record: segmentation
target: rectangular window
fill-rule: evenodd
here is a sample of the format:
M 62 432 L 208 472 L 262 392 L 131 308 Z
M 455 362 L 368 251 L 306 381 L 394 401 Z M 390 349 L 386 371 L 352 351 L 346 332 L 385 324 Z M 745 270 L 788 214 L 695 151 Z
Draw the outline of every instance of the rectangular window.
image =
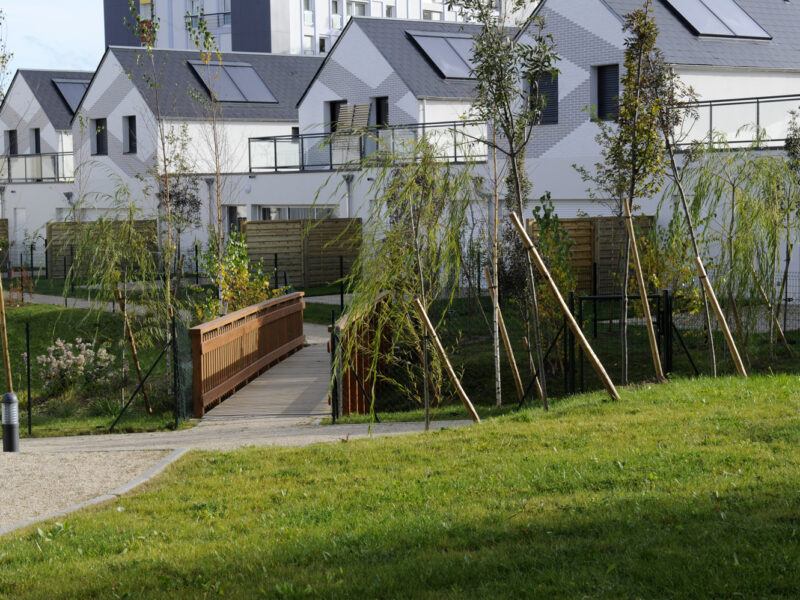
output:
M 385 14 L 386 18 L 392 18 L 395 16 L 394 13 L 394 6 L 389 5 L 385 7 Z
M 308 55 L 313 55 L 313 36 L 305 35 L 303 38 L 303 54 Z
M 347 1 L 347 16 L 367 16 L 367 4 L 363 2 Z
M 329 128 L 331 133 L 336 132 L 339 118 L 339 114 L 341 109 L 347 102 L 343 100 L 341 101 L 332 101 L 328 103 Z
M 442 11 L 427 10 L 423 10 L 423 20 L 435 20 L 439 21 L 442 20 Z
M 18 147 L 17 130 L 8 130 L 6 133 L 6 142 L 7 154 L 12 156 L 18 154 Z
M 313 0 L 304 0 L 304 12 L 303 16 L 304 20 L 304 25 L 308 26 L 313 27 L 314 23 L 314 6 Z
M 323 54 L 327 53 L 328 49 L 328 39 L 325 37 L 320 37 L 318 46 L 320 55 L 321 54 Z
M 605 121 L 613 121 L 617 119 L 619 112 L 619 65 L 608 65 L 606 66 L 597 67 L 597 113 L 598 119 Z
M 538 106 L 533 106 L 534 110 L 540 111 L 539 124 L 558 124 L 558 74 L 553 75 L 545 75 L 538 83 Z M 536 97 L 532 93 L 531 102 L 536 103 Z
M 30 154 L 41 154 L 41 149 L 40 130 L 39 128 L 35 128 L 30 130 Z
M 294 140 L 295 140 L 299 139 L 300 135 L 300 128 L 298 127 L 292 127 L 291 130 L 291 135 Z
M 140 0 L 139 7 L 139 15 L 143 20 L 148 20 L 152 19 L 152 4 L 151 0 Z
M 136 116 L 125 116 L 123 119 L 123 150 L 125 153 L 134 154 L 137 152 L 137 141 L 136 120 Z
M 90 121 L 91 125 L 92 141 L 92 155 L 107 155 L 108 151 L 107 142 L 107 124 L 106 119 L 95 119 Z
M 374 99 L 375 107 L 375 125 L 379 128 L 386 128 L 389 124 L 389 104 L 388 97 L 378 97 Z

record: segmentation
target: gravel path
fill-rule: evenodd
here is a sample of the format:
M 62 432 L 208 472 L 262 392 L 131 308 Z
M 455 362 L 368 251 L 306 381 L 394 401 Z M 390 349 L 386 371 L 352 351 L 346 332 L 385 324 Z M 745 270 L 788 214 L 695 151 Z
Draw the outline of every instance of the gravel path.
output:
M 44 516 L 102 495 L 140 476 L 167 454 L 163 451 L 87 452 L 78 451 L 65 454 L 52 454 L 8 453 L 0 454 L 0 468 L 2 472 L 2 485 L 0 489 L 0 530 L 10 526 Z

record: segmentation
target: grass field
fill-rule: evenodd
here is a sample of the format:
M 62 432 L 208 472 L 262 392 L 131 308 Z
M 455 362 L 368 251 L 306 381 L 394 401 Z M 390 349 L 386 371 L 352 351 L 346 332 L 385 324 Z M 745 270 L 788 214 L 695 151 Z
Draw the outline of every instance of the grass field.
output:
M 89 403 L 85 402 L 79 390 L 55 400 L 45 398 L 43 384 L 35 358 L 46 353 L 48 347 L 59 338 L 66 342 L 74 342 L 76 338 L 116 343 L 123 337 L 122 320 L 119 314 L 100 313 L 48 305 L 9 306 L 7 313 L 8 340 L 15 390 L 21 399 L 20 426 L 21 436 L 27 436 L 26 371 L 23 354 L 26 350 L 25 325 L 29 323 L 31 334 L 31 352 L 33 412 L 33 436 L 70 435 L 100 433 L 109 427 L 121 405 L 122 397 L 121 392 L 110 393 L 108 398 L 96 399 Z M 171 408 L 167 407 L 152 415 L 147 415 L 139 402 L 134 401 L 129 413 L 124 416 L 120 424 L 120 431 L 154 431 L 171 427 L 174 420 Z M 142 368 L 147 369 L 158 356 L 160 349 L 144 349 L 141 353 Z M 154 381 L 165 373 L 163 359 L 153 372 Z M 119 367 L 121 357 L 118 345 L 109 349 L 116 357 L 115 368 Z M 5 375 L 0 369 L 0 384 L 5 390 Z M 128 383 L 127 394 L 133 392 L 133 383 Z
M 800 381 L 796 374 L 736 379 L 676 381 L 666 385 L 623 390 L 623 401 L 609 404 L 600 393 L 573 397 L 558 404 L 548 415 L 537 409 L 506 416 L 469 428 L 400 438 L 354 441 L 295 449 L 248 449 L 227 453 L 191 453 L 135 495 L 6 537 L 0 552 L 0 596 L 11 598 L 748 598 L 797 598 L 800 582 Z

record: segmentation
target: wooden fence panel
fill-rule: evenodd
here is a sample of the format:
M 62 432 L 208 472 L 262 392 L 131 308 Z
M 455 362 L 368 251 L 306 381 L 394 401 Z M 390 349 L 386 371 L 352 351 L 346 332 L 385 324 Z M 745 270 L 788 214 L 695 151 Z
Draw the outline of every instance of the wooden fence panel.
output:
M 305 340 L 303 333 L 303 293 L 294 293 L 265 301 L 189 329 L 192 344 L 193 366 L 193 396 L 194 416 L 198 418 L 239 387 L 303 347 Z
M 288 220 L 284 221 L 246 221 L 242 227 L 248 249 L 248 256 L 251 262 L 262 261 L 264 271 L 271 271 L 275 264 L 275 255 L 278 254 L 278 272 L 282 274 L 285 270 L 291 284 L 298 286 L 304 286 L 305 265 L 303 247 L 303 234 L 306 222 L 302 220 Z
M 47 261 L 48 277 L 53 278 L 65 278 L 72 266 L 85 229 L 92 226 L 92 222 L 51 222 L 46 224 Z M 157 254 L 157 224 L 155 220 L 138 220 L 133 223 L 136 230 L 143 234 L 151 234 L 153 241 L 153 252 Z
M 9 230 L 9 225 L 7 217 L 0 219 L 0 265 L 2 265 L 2 269 L 5 269 L 8 261 L 10 247 Z
M 326 219 L 313 224 L 307 235 L 308 220 L 256 221 L 247 221 L 242 227 L 248 248 L 248 255 L 251 261 L 262 260 L 265 270 L 274 269 L 276 252 L 278 256 L 279 283 L 282 284 L 282 273 L 286 271 L 290 283 L 299 287 L 308 287 L 328 284 L 340 279 L 339 256 L 343 257 L 345 275 L 349 273 L 360 249 L 361 241 L 361 219 Z
M 340 278 L 340 255 L 343 263 L 344 274 L 349 274 L 356 259 L 361 245 L 361 219 L 326 219 L 319 223 L 310 231 L 305 243 L 306 269 L 306 287 L 326 285 L 334 282 Z
M 621 257 L 624 249 L 625 231 L 624 224 L 620 218 L 612 217 L 594 217 L 590 218 L 571 218 L 559 219 L 559 223 L 563 226 L 574 243 L 571 260 L 577 279 L 576 292 L 589 295 L 594 293 L 594 279 L 596 275 L 596 292 L 601 295 L 615 294 L 619 292 L 619 274 L 621 267 Z M 653 225 L 653 216 L 640 216 L 633 218 L 638 234 L 645 235 Z M 534 241 L 537 241 L 537 228 L 534 219 L 528 219 L 527 228 Z M 596 274 L 594 272 L 596 263 Z

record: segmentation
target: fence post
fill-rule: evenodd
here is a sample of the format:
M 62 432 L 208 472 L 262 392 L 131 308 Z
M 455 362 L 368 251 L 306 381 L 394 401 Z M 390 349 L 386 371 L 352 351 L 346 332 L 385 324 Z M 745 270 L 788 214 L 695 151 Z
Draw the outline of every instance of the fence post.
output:
M 569 359 L 571 367 L 570 378 L 570 390 L 573 394 L 575 391 L 575 346 L 574 342 L 575 338 L 573 334 L 568 331 L 569 349 Z M 575 291 L 569 291 L 568 299 L 569 301 L 568 305 L 570 313 L 574 316 L 575 312 Z
M 673 371 L 673 295 L 667 290 L 665 290 L 665 322 L 667 346 L 666 351 L 667 372 L 670 373 Z
M 571 368 L 569 361 L 569 337 L 570 333 L 566 317 L 565 315 L 563 329 L 564 333 L 563 340 L 563 350 L 564 372 L 563 388 L 565 397 L 569 392 L 569 380 Z
M 45 275 L 45 279 L 49 279 L 49 250 L 47 246 L 47 241 L 45 238 L 45 252 L 44 259 Z
M 35 242 L 32 242 L 30 248 L 30 269 L 32 273 L 34 269 L 34 256 Z
M 343 314 L 344 308 L 344 283 L 343 279 L 344 277 L 343 256 L 341 255 L 339 256 L 340 278 L 340 310 Z
M 173 383 L 174 405 L 175 426 L 177 430 L 182 413 L 180 403 L 182 397 L 179 380 L 179 366 L 178 361 L 179 357 L 177 339 L 176 318 L 174 314 L 171 319 L 172 355 L 173 353 Z
M 580 378 L 580 390 L 582 394 L 585 391 L 584 368 L 583 352 L 582 347 L 578 346 L 578 355 Z M 582 332 L 583 330 L 583 303 L 580 297 L 578 300 L 578 324 Z M 574 335 L 573 338 L 574 341 Z
M 592 263 L 593 268 L 592 279 L 592 294 L 594 298 L 593 301 L 593 338 L 596 339 L 597 337 L 598 319 L 598 303 L 597 299 L 598 293 L 597 268 L 597 263 L 596 261 Z
M 195 264 L 195 284 L 199 286 L 199 255 L 198 246 L 196 243 L 194 248 Z
M 335 313 L 335 309 L 331 309 L 331 335 L 330 342 L 331 364 L 332 391 L 331 396 L 331 402 L 332 422 L 335 426 L 338 413 L 338 401 L 339 403 L 337 380 L 335 369 L 335 363 L 337 348 Z
M 31 354 L 30 345 L 30 323 L 26 321 L 26 359 L 27 381 L 27 402 L 28 424 L 28 430 L 29 436 L 32 435 L 32 407 L 31 384 L 31 359 L 30 352 Z

